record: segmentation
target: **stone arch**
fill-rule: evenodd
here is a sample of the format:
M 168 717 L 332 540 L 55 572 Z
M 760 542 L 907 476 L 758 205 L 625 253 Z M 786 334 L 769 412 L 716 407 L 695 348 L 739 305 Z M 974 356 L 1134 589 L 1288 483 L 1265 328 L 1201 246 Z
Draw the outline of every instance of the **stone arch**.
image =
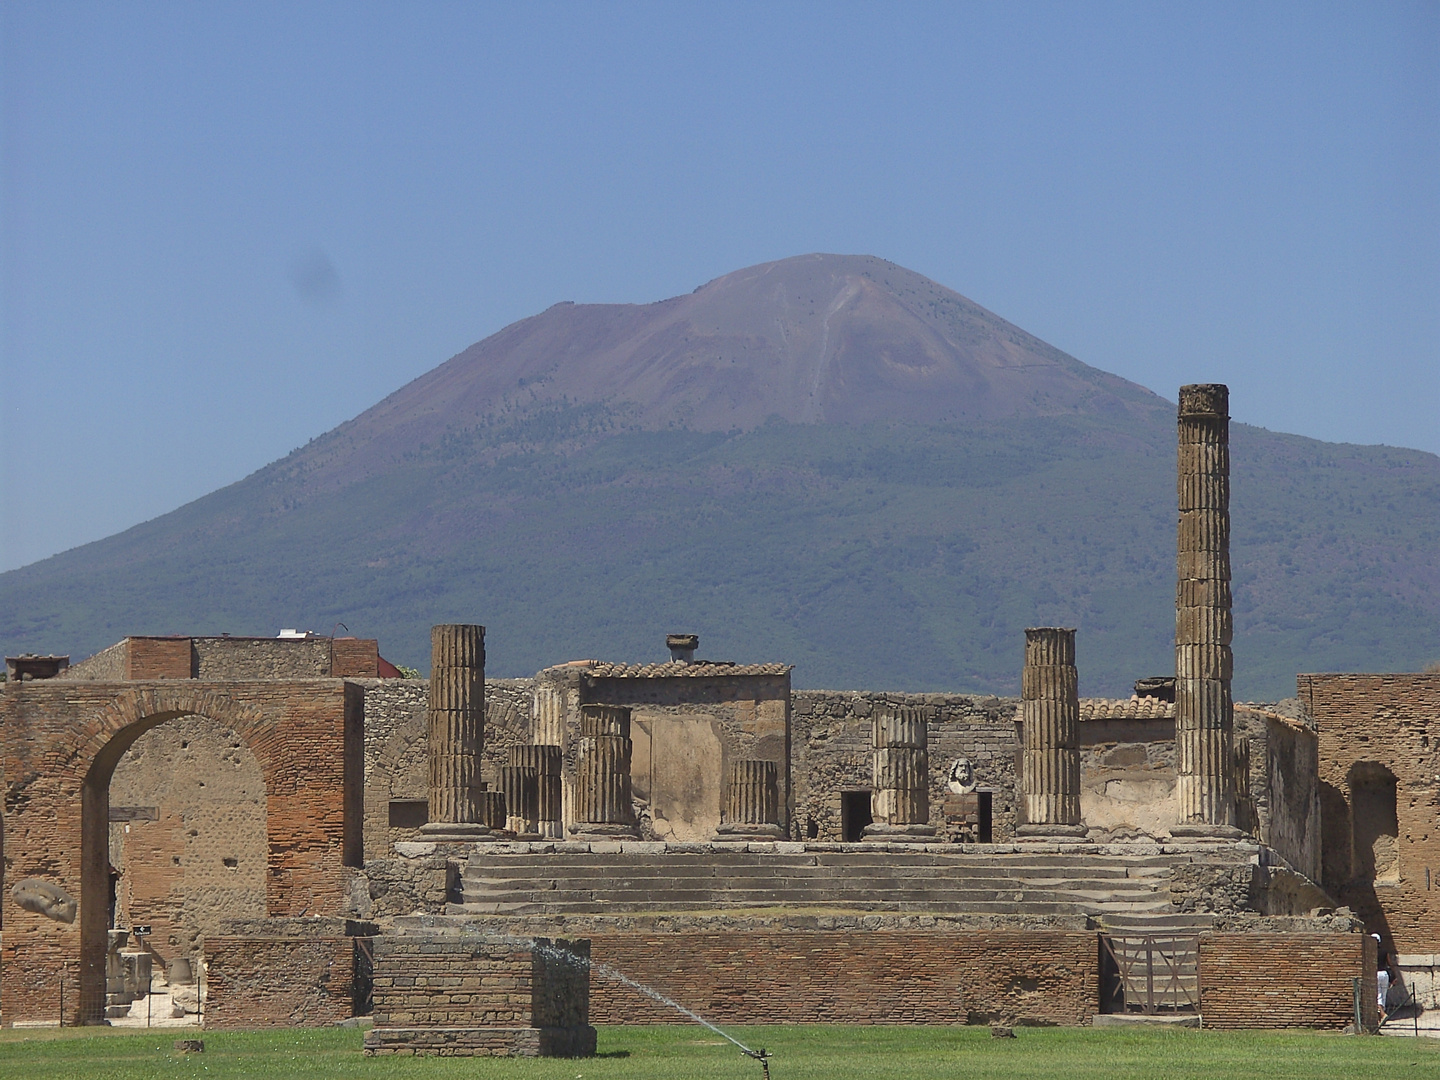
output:
M 109 784 L 120 758 L 142 734 L 180 716 L 203 715 L 233 730 L 258 761 L 265 786 L 267 845 L 265 890 L 267 915 L 339 915 L 344 911 L 347 870 L 361 860 L 363 757 L 363 690 L 339 679 L 196 684 L 187 682 L 107 683 L 49 679 L 13 685 L 0 694 L 0 768 L 5 776 L 5 859 L 10 881 L 37 876 L 79 901 L 72 924 L 20 907 L 6 894 L 5 934 L 0 943 L 0 1006 L 8 1021 L 53 1019 L 58 1011 L 67 1024 L 99 1019 L 103 1015 L 106 941 L 109 918 L 108 844 Z M 64 1008 L 56 1009 L 57 988 L 67 987 Z
M 109 912 L 109 790 L 114 771 L 122 757 L 142 735 L 168 722 L 192 715 L 203 715 L 234 730 L 259 761 L 267 792 L 272 789 L 274 774 L 279 766 L 272 741 L 260 731 L 260 713 L 219 695 L 177 686 L 121 693 L 101 712 L 77 742 L 75 764 L 90 760 L 82 782 L 80 913 L 80 1003 L 87 1021 L 103 1014 L 105 966 Z

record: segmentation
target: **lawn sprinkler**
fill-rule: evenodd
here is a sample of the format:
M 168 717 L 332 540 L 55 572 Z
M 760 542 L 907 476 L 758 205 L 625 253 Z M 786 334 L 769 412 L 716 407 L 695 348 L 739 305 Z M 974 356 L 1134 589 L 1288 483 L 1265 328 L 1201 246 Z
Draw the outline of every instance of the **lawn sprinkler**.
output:
M 760 1062 L 763 1072 L 763 1080 L 770 1080 L 769 1063 L 770 1054 L 762 1047 L 756 1050 L 751 1050 L 747 1048 L 742 1048 L 742 1054 Z

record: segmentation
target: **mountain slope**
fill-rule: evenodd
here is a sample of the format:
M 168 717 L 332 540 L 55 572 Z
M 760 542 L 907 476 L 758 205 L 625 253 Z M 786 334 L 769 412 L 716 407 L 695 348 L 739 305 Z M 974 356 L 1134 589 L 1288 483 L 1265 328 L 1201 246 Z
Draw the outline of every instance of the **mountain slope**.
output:
M 423 667 L 431 622 L 464 619 L 487 623 L 491 672 L 514 676 L 575 656 L 655 657 L 665 631 L 699 631 L 706 656 L 795 661 L 797 686 L 1015 691 L 1024 625 L 1077 625 L 1085 693 L 1127 693 L 1130 680 L 1173 666 L 1174 405 L 1067 357 L 943 288 L 877 259 L 810 257 L 727 275 L 689 296 L 648 306 L 557 307 L 489 338 L 327 435 L 241 482 L 128 532 L 0 577 L 0 644 L 84 655 L 128 633 L 273 633 L 283 624 L 380 636 L 387 657 Z M 1236 425 L 1233 444 L 1237 694 L 1257 699 L 1289 695 L 1298 669 L 1410 669 L 1440 656 L 1440 458 L 1414 451 L 1333 445 Z M 771 351 L 746 369 L 763 392 L 713 374 L 738 356 L 736 341 Z

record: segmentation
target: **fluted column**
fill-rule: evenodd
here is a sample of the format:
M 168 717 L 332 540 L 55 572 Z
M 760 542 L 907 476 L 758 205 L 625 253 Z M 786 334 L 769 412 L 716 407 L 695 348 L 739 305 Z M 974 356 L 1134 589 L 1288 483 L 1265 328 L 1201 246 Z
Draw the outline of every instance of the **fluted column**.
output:
M 515 750 L 523 750 L 529 747 L 513 747 L 510 756 L 510 763 L 498 769 L 498 788 L 504 794 L 506 807 L 505 830 L 520 836 L 536 835 L 538 817 L 538 772 L 533 766 L 515 764 Z
M 585 705 L 581 707 L 580 734 L 576 764 L 573 809 L 576 819 L 569 831 L 581 836 L 635 836 L 636 829 L 631 792 L 631 769 L 630 710 L 627 706 Z
M 421 832 L 438 839 L 477 839 L 488 834 L 481 805 L 481 761 L 484 733 L 484 626 L 453 623 L 431 627 L 432 654 L 428 712 L 429 822 Z
M 1178 512 L 1176 631 L 1176 737 L 1178 826 L 1172 831 L 1178 836 L 1229 838 L 1240 835 L 1236 828 L 1231 756 L 1233 721 L 1231 682 L 1233 673 L 1229 495 L 1228 388 L 1222 384 L 1195 384 L 1180 388 L 1178 415 Z
M 1022 674 L 1022 812 L 1024 820 L 1016 829 L 1018 838 L 1060 839 L 1085 837 L 1087 831 L 1080 822 L 1078 725 L 1079 719 L 1078 674 L 1075 662 L 1075 631 L 1068 628 L 1026 628 L 1025 662 Z
M 563 781 L 562 777 L 563 757 L 560 745 L 539 745 L 517 746 L 511 749 L 511 764 L 535 770 L 535 832 L 546 838 L 563 838 L 562 805 Z
M 779 825 L 778 769 L 775 762 L 767 760 L 739 760 L 731 762 L 728 769 L 722 821 L 717 830 L 716 839 L 729 840 L 749 838 L 782 838 L 783 833 Z
M 936 830 L 929 823 L 929 771 L 927 720 L 924 708 L 883 704 L 876 706 L 872 718 L 872 770 L 874 789 L 872 800 L 873 823 L 864 830 L 863 839 L 881 841 L 923 841 L 933 839 Z

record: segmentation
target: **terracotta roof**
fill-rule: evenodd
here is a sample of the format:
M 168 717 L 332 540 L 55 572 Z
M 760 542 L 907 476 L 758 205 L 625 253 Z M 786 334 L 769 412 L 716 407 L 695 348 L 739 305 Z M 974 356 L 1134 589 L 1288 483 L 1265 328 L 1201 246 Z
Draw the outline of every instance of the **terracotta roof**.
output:
M 1117 720 L 1174 719 L 1175 705 L 1157 698 L 1132 696 L 1128 699 L 1080 699 L 1080 721 Z
M 590 676 L 598 678 L 660 678 L 683 677 L 689 678 L 764 675 L 783 675 L 791 671 L 791 665 L 780 663 L 750 664 L 746 665 L 725 662 L 699 661 L 689 663 L 671 660 L 657 663 L 645 664 L 612 663 L 597 661 L 590 662 Z

